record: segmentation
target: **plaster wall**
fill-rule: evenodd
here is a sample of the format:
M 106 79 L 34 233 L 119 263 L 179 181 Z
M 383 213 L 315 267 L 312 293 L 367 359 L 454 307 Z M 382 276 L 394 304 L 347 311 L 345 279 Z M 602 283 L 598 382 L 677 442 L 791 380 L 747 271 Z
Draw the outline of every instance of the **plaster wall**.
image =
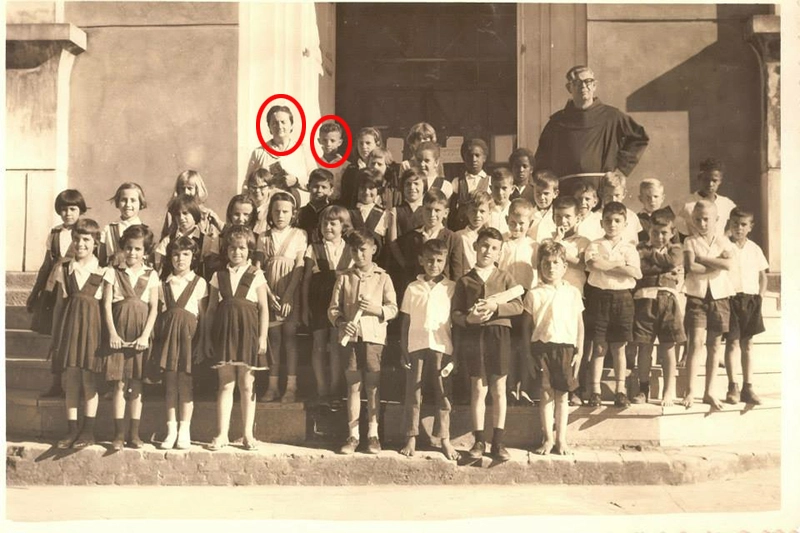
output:
M 122 181 L 135 181 L 143 186 L 149 205 L 140 215 L 144 222 L 159 230 L 177 174 L 187 169 L 195 169 L 203 175 L 210 192 L 208 206 L 222 214 L 228 200 L 236 191 L 238 5 L 234 3 L 203 3 L 71 2 L 66 4 L 66 19 L 84 30 L 88 36 L 87 50 L 75 62 L 71 84 L 69 185 L 82 191 L 92 209 L 88 214 L 103 225 L 117 218 L 119 213 L 108 200 Z
M 638 184 L 644 177 L 656 177 L 666 185 L 667 201 L 676 205 L 696 187 L 695 179 L 700 161 L 708 157 L 716 157 L 724 162 L 726 170 L 721 192 L 739 205 L 754 211 L 759 221 L 761 208 L 760 165 L 761 81 L 756 54 L 744 40 L 744 26 L 751 15 L 765 11 L 769 6 L 649 6 L 589 5 L 587 14 L 588 60 L 599 80 L 598 95 L 602 100 L 629 113 L 647 129 L 652 142 L 630 179 L 628 187 L 631 207 L 638 210 Z M 763 244 L 764 228 L 756 227 L 751 237 Z

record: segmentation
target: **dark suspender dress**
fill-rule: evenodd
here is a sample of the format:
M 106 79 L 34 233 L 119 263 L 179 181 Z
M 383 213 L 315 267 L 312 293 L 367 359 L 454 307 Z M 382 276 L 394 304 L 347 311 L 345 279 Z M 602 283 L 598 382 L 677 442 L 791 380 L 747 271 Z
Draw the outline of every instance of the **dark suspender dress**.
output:
M 50 248 L 48 251 L 46 259 L 39 272 L 35 283 L 34 290 L 39 292 L 38 297 L 34 305 L 33 314 L 31 322 L 31 329 L 37 333 L 49 335 L 52 333 L 52 325 L 54 308 L 56 296 L 55 291 L 50 291 L 44 290 L 53 268 L 57 268 L 61 259 L 60 246 L 60 236 L 61 230 L 59 227 L 51 228 L 50 239 Z
M 328 318 L 327 314 L 337 274 L 350 267 L 351 257 L 349 246 L 345 245 L 343 252 L 337 265 L 331 265 L 325 248 L 324 243 L 315 243 L 311 245 L 315 255 L 319 272 L 312 274 L 309 292 L 310 330 L 315 331 L 332 327 Z
M 187 285 L 176 300 L 172 291 L 171 285 L 166 281 L 162 284 L 166 310 L 160 314 L 157 320 L 155 330 L 155 340 L 152 355 L 160 369 L 165 372 L 182 372 L 188 374 L 192 373 L 193 344 L 198 327 L 198 317 L 191 312 L 186 310 L 186 306 L 192 296 L 201 277 L 196 275 Z
M 117 286 L 125 299 L 112 303 L 112 319 L 117 333 L 124 342 L 131 342 L 137 339 L 142 333 L 146 323 L 149 310 L 149 304 L 141 299 L 146 290 L 152 270 L 146 267 L 137 280 L 135 286 L 131 286 L 129 277 L 125 272 L 123 267 L 114 268 Z M 109 348 L 106 355 L 98 359 L 96 372 L 104 374 L 104 378 L 108 381 L 118 381 L 124 379 L 135 379 L 140 380 L 144 378 L 145 365 L 150 353 L 150 348 L 140 351 L 133 348 L 124 348 L 117 350 Z
M 212 341 L 214 352 L 214 367 L 230 364 L 243 365 L 257 369 L 264 369 L 268 367 L 266 354 L 258 354 L 259 320 L 257 303 L 245 299 L 257 271 L 256 267 L 250 266 L 240 280 L 235 293 L 231 292 L 230 273 L 227 268 L 220 270 L 217 275 L 220 294 L 222 298 L 216 310 L 212 327 Z
M 78 284 L 74 274 L 69 274 L 69 262 L 65 262 L 62 267 L 67 298 L 64 305 L 59 332 L 59 341 L 53 361 L 53 367 L 58 366 L 62 369 L 73 367 L 88 370 L 94 370 L 97 352 L 100 345 L 101 334 L 100 301 L 94 297 L 102 282 L 102 275 L 95 273 L 91 274 L 82 288 L 78 289 Z

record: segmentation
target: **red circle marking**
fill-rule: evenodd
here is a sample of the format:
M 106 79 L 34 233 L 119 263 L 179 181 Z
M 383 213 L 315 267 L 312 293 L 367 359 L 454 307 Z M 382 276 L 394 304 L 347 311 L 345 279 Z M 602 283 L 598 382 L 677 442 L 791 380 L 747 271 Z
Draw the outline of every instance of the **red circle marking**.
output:
M 311 131 L 310 140 L 311 151 L 314 158 L 323 168 L 336 168 L 344 164 L 348 159 L 352 150 L 352 135 L 348 124 L 340 117 L 336 115 L 325 115 L 318 120 L 314 125 Z M 333 120 L 339 123 L 344 129 L 347 136 L 348 144 L 344 155 L 338 162 L 330 163 L 327 162 L 318 155 L 315 146 L 315 139 L 316 133 L 321 124 L 327 120 Z
M 256 119 L 256 131 L 258 139 L 261 145 L 267 152 L 276 157 L 288 156 L 299 148 L 305 135 L 306 127 L 306 118 L 303 108 L 297 100 L 288 94 L 274 94 L 265 100 L 261 105 L 258 111 Z M 264 139 L 261 130 L 261 118 L 265 109 L 269 104 L 278 99 L 284 99 L 289 101 L 294 104 L 300 115 L 301 121 L 301 131 L 297 141 L 294 145 L 285 151 L 280 152 L 270 147 Z

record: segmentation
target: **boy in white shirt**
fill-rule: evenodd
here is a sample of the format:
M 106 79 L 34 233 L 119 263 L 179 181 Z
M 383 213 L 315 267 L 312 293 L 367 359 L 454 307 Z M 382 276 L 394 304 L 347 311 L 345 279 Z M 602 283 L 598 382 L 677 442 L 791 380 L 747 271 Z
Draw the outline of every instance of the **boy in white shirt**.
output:
M 626 177 L 622 174 L 618 172 L 608 172 L 601 178 L 598 190 L 601 201 L 604 206 L 611 202 L 616 202 L 623 203 L 627 195 L 626 183 Z M 626 225 L 621 236 L 626 240 L 634 244 L 638 244 L 639 240 L 639 234 L 643 229 L 637 214 L 632 210 L 626 207 Z
M 511 200 L 510 196 L 513 190 L 513 176 L 507 168 L 501 167 L 493 171 L 491 175 L 491 192 L 494 205 L 490 219 L 489 226 L 499 231 L 501 235 L 508 232 L 507 218 Z
M 749 404 L 758 405 L 762 402 L 752 388 L 753 371 L 752 350 L 752 337 L 765 331 L 761 309 L 763 296 L 766 290 L 768 263 L 760 247 L 747 238 L 753 227 L 753 214 L 737 207 L 730 213 L 730 228 L 732 241 L 737 250 L 731 273 L 735 295 L 730 299 L 731 316 L 726 343 L 725 359 L 729 382 L 728 391 L 725 402 L 733 404 L 742 401 Z M 735 381 L 737 366 L 741 360 L 743 385 L 740 393 L 739 384 Z
M 450 442 L 449 428 L 451 404 L 450 393 L 452 388 L 450 375 L 442 376 L 442 369 L 452 362 L 453 347 L 450 314 L 450 307 L 456 283 L 444 276 L 444 267 L 447 259 L 448 249 L 446 243 L 437 239 L 430 239 L 423 244 L 419 260 L 425 272 L 406 288 L 399 315 L 401 337 L 400 344 L 403 366 L 407 370 L 404 409 L 406 444 L 400 451 L 402 455 L 411 456 L 415 453 L 422 399 L 423 379 L 426 375 L 433 384 L 439 422 L 439 436 L 443 454 L 450 460 L 457 460 L 459 455 Z
M 602 218 L 601 213 L 594 210 L 598 203 L 597 189 L 593 183 L 587 180 L 583 180 L 574 188 L 573 197 L 578 201 L 578 220 L 576 224 L 576 233 L 587 238 L 590 242 L 603 237 L 604 233 L 602 227 Z
M 533 180 L 534 211 L 531 226 L 529 232 L 529 236 L 537 242 L 540 242 L 551 235 L 556 226 L 554 221 L 552 207 L 553 201 L 559 196 L 559 183 L 558 178 L 552 171 L 546 170 L 540 170 L 533 174 Z
M 542 385 L 539 407 L 543 436 L 542 445 L 535 450 L 536 454 L 545 455 L 551 452 L 562 455 L 570 454 L 566 439 L 568 416 L 568 393 L 577 388 L 584 333 L 582 314 L 583 308 L 582 298 L 578 290 L 563 279 L 568 264 L 565 249 L 561 244 L 551 240 L 547 240 L 540 245 L 538 252 L 539 284 L 526 295 L 524 302 L 523 323 L 523 333 L 528 340 L 526 357 L 530 360 L 529 367 L 540 374 Z M 554 422 L 556 427 L 555 436 L 553 430 Z
M 470 200 L 465 209 L 468 223 L 466 227 L 456 232 L 456 237 L 461 240 L 463 256 L 462 265 L 462 271 L 458 276 L 459 278 L 474 267 L 476 259 L 476 252 L 474 245 L 477 240 L 478 232 L 488 224 L 493 207 L 492 197 L 489 193 L 482 191 L 476 191 L 470 194 Z
M 685 275 L 684 291 L 687 296 L 685 319 L 688 341 L 688 359 L 689 383 L 683 403 L 687 408 L 693 405 L 694 383 L 705 345 L 706 349 L 706 376 L 703 402 L 711 405 L 712 409 L 721 409 L 721 404 L 713 394 L 713 384 L 719 362 L 722 336 L 729 331 L 730 313 L 729 297 L 735 293 L 728 273 L 733 264 L 734 246 L 727 238 L 718 234 L 716 227 L 718 220 L 716 204 L 708 200 L 699 200 L 692 210 L 692 228 L 696 233 L 684 241 Z
M 685 237 L 695 233 L 691 225 L 693 209 L 699 200 L 707 200 L 715 204 L 718 218 L 715 226 L 717 235 L 724 236 L 730 213 L 737 206 L 731 199 L 717 193 L 724 179 L 722 163 L 716 159 L 710 158 L 700 162 L 700 171 L 697 177 L 700 188 L 685 200 L 676 218 L 676 227 L 681 235 Z

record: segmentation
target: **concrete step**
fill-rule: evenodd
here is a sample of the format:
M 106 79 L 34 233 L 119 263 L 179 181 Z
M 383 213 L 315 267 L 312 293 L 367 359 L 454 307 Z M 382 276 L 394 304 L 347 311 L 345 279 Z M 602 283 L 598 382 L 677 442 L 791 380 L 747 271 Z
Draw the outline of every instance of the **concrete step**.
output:
M 670 446 L 727 444 L 746 441 L 780 439 L 780 400 L 765 397 L 763 406 L 725 405 L 722 411 L 712 412 L 709 406 L 699 403 L 688 409 L 681 406 L 663 407 L 653 402 L 619 409 L 606 402 L 602 407 L 570 407 L 569 422 L 569 440 L 577 445 L 605 446 L 636 445 Z M 307 442 L 340 443 L 348 435 L 345 408 L 336 412 L 306 404 L 259 404 L 257 408 L 255 434 L 261 441 L 295 444 Z M 65 407 L 63 399 L 40 399 L 35 391 L 8 389 L 6 398 L 7 420 L 7 434 L 27 438 L 56 438 L 66 432 Z M 541 426 L 538 408 L 529 407 L 508 407 L 505 440 L 509 446 L 529 448 L 541 440 Z M 403 404 L 383 401 L 378 419 L 382 442 L 398 446 L 405 440 Z M 216 433 L 216 403 L 210 400 L 196 400 L 191 434 L 198 442 L 209 442 Z M 153 399 L 145 395 L 141 434 L 146 440 L 161 440 L 165 431 L 165 407 L 162 399 Z M 457 405 L 452 408 L 450 426 L 451 438 L 455 445 L 469 448 L 472 444 L 472 424 L 468 406 Z M 102 400 L 98 412 L 97 437 L 108 440 L 112 437 L 113 425 L 110 401 Z M 426 405 L 422 411 L 421 442 L 433 441 L 433 406 Z M 231 439 L 241 438 L 241 427 L 238 408 L 234 405 L 231 429 Z M 491 408 L 487 408 L 487 439 L 491 438 Z M 366 426 L 362 423 L 362 437 L 366 437 Z M 365 414 L 362 404 L 362 421 Z
M 5 329 L 24 330 L 29 330 L 31 326 L 32 314 L 29 313 L 24 305 L 6 305 L 5 321 Z
M 721 446 L 680 449 L 601 449 L 577 447 L 571 456 L 537 456 L 523 449 L 510 449 L 512 460 L 503 464 L 495 463 L 488 458 L 472 463 L 449 461 L 438 451 L 420 451 L 412 458 L 403 457 L 393 450 L 385 450 L 376 456 L 361 454 L 342 456 L 328 450 L 276 444 L 261 444 L 257 451 L 244 451 L 232 446 L 217 452 L 210 452 L 197 446 L 185 451 L 161 451 L 148 444 L 142 449 L 111 453 L 104 445 L 95 445 L 78 452 L 53 450 L 49 443 L 11 440 L 7 444 L 7 485 L 12 486 L 48 485 L 175 485 L 179 486 L 204 485 L 434 485 L 583 484 L 629 485 L 686 484 L 723 478 L 750 470 L 780 467 L 780 443 L 763 442 L 755 446 Z
M 6 341 L 6 357 L 34 359 L 46 359 L 51 342 L 51 336 L 39 334 L 29 330 L 15 329 L 6 329 L 5 335 Z
M 16 271 L 8 271 L 5 273 L 6 289 L 16 288 L 30 290 L 33 286 L 39 271 L 28 271 L 24 272 Z
M 6 296 L 6 305 L 15 306 L 25 306 L 28 297 L 30 293 L 30 288 L 9 288 L 7 287 L 5 292 Z

